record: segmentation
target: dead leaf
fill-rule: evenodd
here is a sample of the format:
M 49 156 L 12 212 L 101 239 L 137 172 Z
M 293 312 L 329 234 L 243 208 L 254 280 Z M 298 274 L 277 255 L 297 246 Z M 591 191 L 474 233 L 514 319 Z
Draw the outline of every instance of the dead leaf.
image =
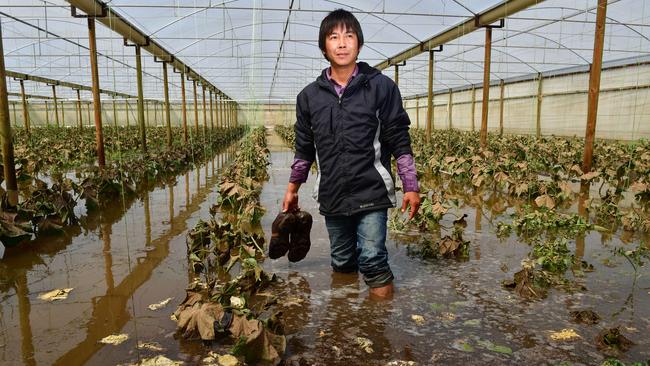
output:
M 370 339 L 362 337 L 357 337 L 356 340 L 357 345 L 364 351 L 369 354 L 373 353 L 374 351 L 372 347 L 373 343 Z
M 47 301 L 62 300 L 67 298 L 69 293 L 74 289 L 72 288 L 62 288 L 60 289 L 56 289 L 39 295 L 38 298 L 42 300 Z
M 642 192 L 648 190 L 649 187 L 648 184 L 642 182 L 636 181 L 630 187 L 630 188 L 633 193 L 637 193 Z
M 410 316 L 412 317 L 411 318 L 418 326 L 424 325 L 425 321 L 424 317 L 422 315 L 418 315 L 414 314 Z
M 529 188 L 528 184 L 526 183 L 522 183 L 518 185 L 517 185 L 515 189 L 515 192 L 518 196 L 524 193 L 527 193 Z
M 555 206 L 555 201 L 550 196 L 545 194 L 545 195 L 538 196 L 535 200 L 535 203 L 540 207 L 545 207 L 549 209 L 553 209 Z
M 581 338 L 580 335 L 575 332 L 575 330 L 566 328 L 568 329 L 563 329 L 559 331 L 550 333 L 550 338 L 555 341 L 571 341 L 576 339 Z
M 139 342 L 137 346 L 138 349 L 143 350 L 147 350 L 157 352 L 161 352 L 164 350 L 158 343 L 152 342 L 151 343 L 147 342 Z
M 150 310 L 155 311 L 164 307 L 174 298 L 169 297 L 171 298 L 168 298 L 159 302 L 160 303 L 150 304 L 148 307 Z
M 600 174 L 600 172 L 596 171 L 591 171 L 591 172 L 584 174 L 581 176 L 580 177 L 581 180 L 590 180 L 595 178 L 599 176 Z
M 179 361 L 173 361 L 162 355 L 159 355 L 152 358 L 148 358 L 144 359 L 140 362 L 139 366 L 172 366 L 183 365 L 183 362 Z
M 100 343 L 106 344 L 117 345 L 121 344 L 129 338 L 127 334 L 117 334 L 115 335 L 110 335 L 100 340 Z

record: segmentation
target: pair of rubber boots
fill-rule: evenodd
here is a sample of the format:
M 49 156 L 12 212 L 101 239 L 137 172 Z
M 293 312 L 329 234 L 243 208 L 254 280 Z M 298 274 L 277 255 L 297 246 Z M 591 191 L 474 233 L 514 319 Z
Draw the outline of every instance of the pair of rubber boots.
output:
M 272 224 L 272 234 L 269 246 L 269 258 L 276 259 L 281 257 L 288 253 L 287 257 L 290 262 L 297 262 L 305 258 L 311 246 L 310 237 L 310 233 L 313 221 L 312 217 L 308 212 L 297 210 L 298 211 L 283 212 L 279 213 Z

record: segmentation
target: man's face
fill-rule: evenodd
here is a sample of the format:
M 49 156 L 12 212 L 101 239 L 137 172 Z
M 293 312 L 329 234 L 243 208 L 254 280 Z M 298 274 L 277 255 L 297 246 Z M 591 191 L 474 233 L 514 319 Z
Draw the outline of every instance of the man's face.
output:
M 325 47 L 326 51 L 326 55 L 332 66 L 339 67 L 348 66 L 354 64 L 360 51 L 358 45 L 358 41 L 356 33 L 350 29 L 346 29 L 343 25 L 338 25 L 326 38 Z

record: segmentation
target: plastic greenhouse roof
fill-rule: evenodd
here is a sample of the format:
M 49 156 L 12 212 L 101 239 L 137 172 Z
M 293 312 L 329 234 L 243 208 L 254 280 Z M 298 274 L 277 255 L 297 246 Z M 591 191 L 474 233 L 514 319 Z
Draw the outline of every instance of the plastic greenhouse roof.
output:
M 193 1 L 114 0 L 106 2 L 107 6 L 153 39 L 230 97 L 239 102 L 293 102 L 299 91 L 329 65 L 318 49 L 318 29 L 321 19 L 331 10 L 342 8 L 353 11 L 361 23 L 365 40 L 359 59 L 374 66 L 435 35 L 473 18 L 477 14 L 503 2 L 492 0 L 428 0 L 374 1 L 259 0 Z M 493 29 L 491 80 L 507 79 L 572 67 L 590 65 L 592 56 L 597 0 L 546 0 L 506 18 L 504 27 Z M 87 23 L 86 19 L 72 17 L 69 3 L 59 0 L 13 0 L 0 3 L 6 69 L 91 86 Z M 645 60 L 650 53 L 650 0 L 609 0 L 603 58 L 604 62 L 637 57 Z M 435 54 L 434 89 L 441 90 L 480 83 L 482 79 L 485 32 L 480 29 L 445 44 L 442 52 Z M 124 46 L 122 36 L 97 23 L 97 44 L 101 88 L 136 95 L 135 50 Z M 425 52 L 408 60 L 399 69 L 400 90 L 405 97 L 426 92 L 428 54 Z M 162 100 L 162 66 L 143 50 L 144 98 Z M 43 83 L 25 82 L 26 93 L 51 96 L 51 88 Z M 170 99 L 180 100 L 180 75 L 170 72 Z M 76 91 L 59 86 L 57 93 L 58 98 L 76 98 Z M 8 78 L 9 92 L 20 93 L 19 82 Z M 383 71 L 393 78 L 392 67 Z M 191 92 L 191 83 L 186 83 L 187 90 Z

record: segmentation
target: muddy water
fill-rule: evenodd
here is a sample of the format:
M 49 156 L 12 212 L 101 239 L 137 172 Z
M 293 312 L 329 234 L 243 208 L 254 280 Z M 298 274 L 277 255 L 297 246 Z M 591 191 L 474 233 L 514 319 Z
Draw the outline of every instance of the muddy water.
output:
M 185 239 L 186 233 L 200 218 L 209 216 L 209 206 L 215 202 L 218 192 L 216 185 L 219 172 L 230 161 L 233 151 L 217 154 L 213 160 L 190 171 L 134 200 L 115 203 L 104 210 L 81 218 L 81 228 L 68 229 L 63 235 L 40 237 L 27 247 L 9 249 L 0 263 L 0 364 L 48 365 L 111 364 L 136 361 L 147 354 L 136 347 L 139 342 L 156 342 L 171 355 L 183 354 L 182 345 L 173 338 L 174 324 L 168 316 L 184 297 L 184 288 L 188 282 Z M 39 299 L 37 295 L 58 288 L 74 288 L 67 299 L 48 302 Z M 107 335 L 127 333 L 130 339 L 118 346 L 104 345 L 98 342 Z M 156 311 L 149 310 L 148 305 L 173 297 L 166 307 Z
M 594 233 L 578 239 L 572 251 L 595 267 L 595 271 L 577 279 L 587 290 L 574 293 L 551 289 L 547 298 L 539 301 L 526 301 L 501 286 L 501 281 L 512 278 L 521 268 L 521 262 L 531 248 L 514 237 L 503 242 L 496 239 L 494 227 L 491 223 L 501 209 L 493 206 L 497 199 L 478 207 L 463 207 L 457 213 L 468 213 L 465 239 L 471 241 L 470 259 L 464 262 L 453 260 L 423 260 L 409 255 L 408 244 L 405 239 L 392 237 L 387 241 L 391 266 L 396 278 L 397 293 L 392 301 L 377 303 L 368 300 L 367 288 L 359 276 L 331 274 L 327 233 L 322 219 L 310 194 L 315 180 L 311 176 L 300 192 L 301 207 L 315 214 L 311 251 L 304 261 L 292 265 L 285 259 L 266 261 L 265 266 L 285 278 L 289 299 L 286 308 L 289 358 L 303 364 L 334 365 L 384 365 L 392 361 L 414 361 L 421 365 L 432 364 L 557 364 L 563 362 L 574 364 L 600 364 L 606 356 L 597 349 L 594 339 L 600 330 L 606 327 L 620 326 L 623 333 L 636 344 L 629 352 L 618 355 L 621 360 L 638 361 L 650 359 L 650 269 L 646 266 L 638 271 L 636 282 L 634 270 L 624 258 L 611 256 L 611 247 L 626 245 L 618 236 L 609 237 Z M 263 220 L 263 227 L 268 228 L 280 204 L 288 176 L 293 154 L 279 149 L 272 156 L 271 177 L 261 198 L 269 211 Z M 593 309 L 603 318 L 598 325 L 582 325 L 571 322 L 569 312 L 576 309 Z M 574 329 L 581 339 L 565 342 L 552 341 L 549 334 L 566 328 Z M 372 342 L 372 346 L 362 349 L 363 338 Z M 647 237 L 632 240 L 649 245 Z M 451 227 L 453 218 L 443 221 L 443 225 Z M 420 315 L 425 321 L 415 322 L 413 315 Z
M 526 301 L 501 287 L 500 281 L 511 278 L 531 248 L 513 238 L 501 243 L 496 239 L 491 221 L 495 215 L 494 206 L 466 207 L 460 210 L 469 214 L 465 238 L 472 241 L 470 259 L 463 262 L 452 260 L 425 261 L 409 255 L 408 244 L 403 238 L 391 237 L 388 242 L 391 266 L 396 277 L 397 292 L 393 300 L 379 303 L 367 300 L 367 288 L 359 276 L 332 274 L 329 263 L 329 248 L 324 222 L 310 196 L 314 181 L 313 175 L 301 189 L 301 207 L 313 213 L 312 248 L 305 261 L 290 263 L 284 258 L 264 262 L 265 269 L 278 274 L 282 281 L 277 288 L 283 303 L 288 346 L 286 358 L 293 364 L 338 365 L 384 365 L 392 361 L 414 361 L 418 364 L 555 364 L 566 361 L 575 364 L 599 364 L 605 357 L 595 346 L 594 338 L 602 328 L 620 325 L 624 334 L 637 344 L 620 359 L 640 361 L 650 358 L 650 271 L 644 266 L 634 282 L 634 269 L 622 258 L 611 258 L 610 248 L 624 245 L 620 238 L 589 234 L 573 250 L 596 269 L 578 280 L 587 290 L 573 293 L 553 289 L 545 300 Z M 220 168 L 230 157 L 225 153 L 209 163 L 177 178 L 175 183 L 154 189 L 145 197 L 87 217 L 81 229 L 67 231 L 65 235 L 41 239 L 22 252 L 11 251 L 0 263 L 0 364 L 102 365 L 132 362 L 161 353 L 170 358 L 196 364 L 210 349 L 198 343 L 179 340 L 169 316 L 184 296 L 184 289 L 191 277 L 186 263 L 185 234 L 200 218 L 208 217 L 208 209 L 217 198 L 216 182 Z M 292 155 L 275 135 L 269 137 L 272 165 L 260 199 L 268 211 L 261 223 L 268 238 L 272 221 L 279 208 L 288 179 Z M 598 325 L 580 325 L 570 322 L 569 310 L 591 308 L 604 318 Z M 37 299 L 40 293 L 65 286 L 74 288 L 67 299 L 50 303 Z M 562 342 L 550 340 L 550 332 L 571 327 L 582 337 L 576 341 Z M 126 333 L 130 339 L 117 346 L 98 344 L 104 336 Z M 153 312 L 148 305 L 173 297 L 167 306 Z M 163 351 L 136 348 L 139 342 L 156 343 Z M 412 316 L 419 315 L 423 321 L 416 322 Z

